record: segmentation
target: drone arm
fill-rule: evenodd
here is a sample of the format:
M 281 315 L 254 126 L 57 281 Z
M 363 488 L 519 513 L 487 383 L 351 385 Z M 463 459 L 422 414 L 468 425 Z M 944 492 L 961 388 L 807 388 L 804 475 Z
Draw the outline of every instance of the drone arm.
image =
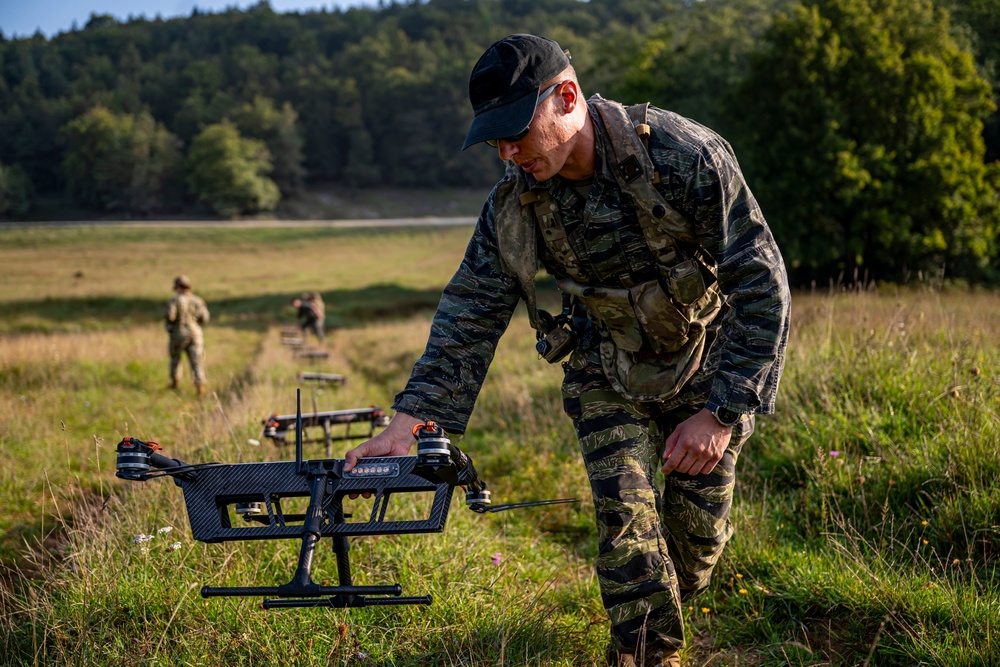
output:
M 459 482 L 467 491 L 467 500 L 475 496 L 480 496 L 485 492 L 488 499 L 489 494 L 486 483 L 480 478 L 471 458 L 464 453 L 458 446 L 453 443 L 449 442 L 448 446 L 457 472 Z
M 149 461 L 150 465 L 155 468 L 161 470 L 166 470 L 171 468 L 188 466 L 188 464 L 177 459 L 173 459 L 156 453 L 155 452 L 150 454 Z
M 150 467 L 160 470 L 173 477 L 178 484 L 180 479 L 189 481 L 195 479 L 193 467 L 180 460 L 169 458 L 155 452 L 161 448 L 158 443 L 151 441 L 144 441 L 129 437 L 124 437 L 117 447 L 116 477 L 138 481 L 146 481 Z

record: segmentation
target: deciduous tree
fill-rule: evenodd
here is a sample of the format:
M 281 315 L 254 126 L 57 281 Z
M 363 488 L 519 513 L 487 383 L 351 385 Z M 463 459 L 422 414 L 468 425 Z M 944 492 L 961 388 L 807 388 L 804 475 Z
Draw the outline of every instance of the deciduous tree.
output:
M 866 271 L 870 277 L 898 279 L 918 270 L 946 270 L 952 275 L 974 275 L 985 268 L 996 251 L 997 216 L 996 171 L 983 163 L 982 119 L 992 111 L 989 86 L 976 72 L 971 55 L 959 48 L 951 34 L 946 14 L 926 0 L 811 0 L 788 15 L 779 16 L 767 35 L 765 48 L 753 58 L 750 75 L 729 108 L 729 116 L 742 127 L 749 149 L 752 181 L 789 263 L 803 274 Z
M 242 213 L 273 210 L 281 198 L 279 188 L 267 175 L 272 169 L 270 153 L 263 141 L 243 137 L 230 121 L 223 122 L 207 126 L 192 142 L 187 158 L 188 182 L 191 189 L 204 202 L 220 215 L 226 217 L 234 217 Z
M 302 146 L 303 142 L 298 130 L 297 120 L 298 116 L 292 105 L 286 102 L 279 110 L 270 98 L 255 96 L 252 102 L 242 105 L 231 117 L 242 135 L 263 141 L 271 153 L 273 169 L 270 175 L 284 197 L 301 191 L 304 174 Z
M 70 194 L 80 203 L 106 210 L 145 214 L 161 210 L 168 204 L 168 196 L 176 201 L 180 162 L 180 142 L 146 111 L 135 115 L 114 113 L 102 106 L 97 106 L 67 124 L 61 133 L 67 145 L 64 163 Z
M 5 166 L 0 163 L 0 216 L 22 216 L 30 210 L 33 198 L 33 188 L 30 180 L 25 171 L 18 165 Z

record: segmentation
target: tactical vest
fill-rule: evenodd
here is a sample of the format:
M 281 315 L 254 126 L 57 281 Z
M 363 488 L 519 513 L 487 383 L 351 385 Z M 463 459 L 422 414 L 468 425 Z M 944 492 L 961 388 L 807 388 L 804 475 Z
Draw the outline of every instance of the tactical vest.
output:
M 545 189 L 531 190 L 522 170 L 510 163 L 505 180 L 497 188 L 494 213 L 501 261 L 520 281 L 532 327 L 539 331 L 534 279 L 539 267 L 535 229 L 539 230 L 549 253 L 569 276 L 556 281 L 561 290 L 578 298 L 596 323 L 601 334 L 600 353 L 603 369 L 612 387 L 627 398 L 641 401 L 662 400 L 674 397 L 699 368 L 706 344 L 706 328 L 721 310 L 722 298 L 717 286 L 717 268 L 713 259 L 701 249 L 692 224 L 671 206 L 654 186 L 660 179 L 645 145 L 651 132 L 646 120 L 648 104 L 626 107 L 595 95 L 587 103 L 599 113 L 608 135 L 614 176 L 621 190 L 631 199 L 647 244 L 660 270 L 661 278 L 634 285 L 630 275 L 620 276 L 622 287 L 588 285 L 582 265 L 568 241 L 558 206 Z

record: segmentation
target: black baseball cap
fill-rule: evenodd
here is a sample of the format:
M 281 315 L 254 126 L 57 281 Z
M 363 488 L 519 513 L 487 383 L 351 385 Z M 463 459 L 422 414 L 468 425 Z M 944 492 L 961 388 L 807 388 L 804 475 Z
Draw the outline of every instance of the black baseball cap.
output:
M 475 116 L 461 150 L 480 142 L 515 135 L 528 127 L 533 116 L 540 87 L 563 71 L 571 63 L 568 54 L 553 40 L 530 34 L 513 34 L 492 44 L 481 57 L 474 67 L 470 78 L 469 93 Z

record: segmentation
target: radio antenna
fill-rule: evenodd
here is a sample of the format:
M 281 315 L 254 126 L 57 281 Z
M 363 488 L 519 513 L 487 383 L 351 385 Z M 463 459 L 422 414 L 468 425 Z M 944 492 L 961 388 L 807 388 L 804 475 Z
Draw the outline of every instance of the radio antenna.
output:
M 296 432 L 296 470 L 300 475 L 303 471 L 302 446 L 303 442 L 302 427 L 301 400 L 301 389 L 297 387 L 296 400 L 296 424 L 295 428 Z

